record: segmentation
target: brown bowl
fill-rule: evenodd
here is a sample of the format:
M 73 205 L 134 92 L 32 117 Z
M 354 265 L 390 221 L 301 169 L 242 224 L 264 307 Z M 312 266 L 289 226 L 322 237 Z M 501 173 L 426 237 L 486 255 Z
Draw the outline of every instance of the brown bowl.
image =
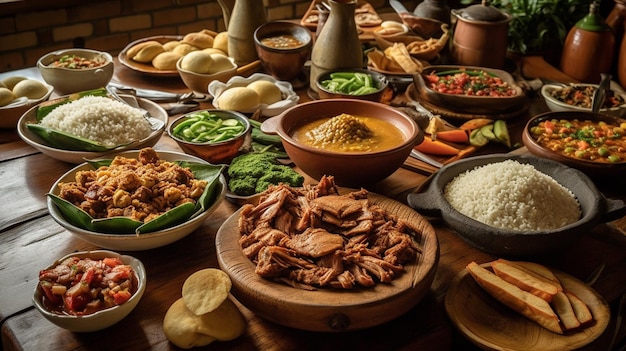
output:
M 211 82 L 216 81 L 225 82 L 237 74 L 237 66 L 232 58 L 228 58 L 231 63 L 231 67 L 225 70 L 210 74 L 203 74 L 194 72 L 181 68 L 182 57 L 177 61 L 176 66 L 177 70 L 184 84 L 191 90 L 204 94 L 208 94 L 208 87 Z
M 370 70 L 364 69 L 344 69 L 333 72 L 327 72 L 318 76 L 316 83 L 317 91 L 320 99 L 338 99 L 336 98 L 365 100 L 377 102 L 380 102 L 381 99 L 385 90 L 389 84 L 387 77 L 384 74 Z M 337 72 L 345 72 L 352 73 L 356 72 L 363 73 L 370 75 L 377 90 L 371 93 L 362 95 L 350 95 L 352 94 L 334 92 L 325 88 L 322 84 L 322 82 L 331 79 L 331 74 Z
M 313 42 L 313 38 L 309 29 L 299 24 L 285 21 L 273 21 L 262 25 L 257 28 L 254 33 L 254 41 L 257 54 L 265 70 L 274 77 L 279 80 L 290 81 L 296 78 L 301 72 L 311 53 Z M 277 48 L 265 45 L 262 41 L 263 39 L 283 35 L 289 35 L 294 37 L 302 43 L 303 45 L 291 48 Z
M 224 163 L 228 163 L 236 156 L 243 145 L 247 137 L 250 132 L 251 126 L 248 118 L 239 112 L 223 110 L 203 110 L 192 112 L 179 117 L 170 124 L 167 130 L 170 137 L 175 140 L 180 147 L 184 152 L 198 157 L 213 164 Z M 221 142 L 212 143 L 206 142 L 193 142 L 184 140 L 174 135 L 174 128 L 192 116 L 202 112 L 208 112 L 218 115 L 221 119 L 234 118 L 244 123 L 245 129 L 241 134 L 232 139 Z
M 427 67 L 420 73 L 413 76 L 415 86 L 420 97 L 431 104 L 458 112 L 469 114 L 494 114 L 507 113 L 520 110 L 526 103 L 527 98 L 522 89 L 508 72 L 502 70 L 489 68 L 472 66 L 437 65 Z M 459 69 L 484 71 L 499 77 L 517 91 L 516 95 L 507 97 L 471 96 L 444 93 L 438 92 L 429 87 L 427 83 L 426 76 L 432 73 L 437 74 L 443 72 L 459 70 Z
M 278 115 L 267 120 L 262 124 L 261 128 L 265 133 L 277 134 L 281 137 L 284 148 L 292 161 L 306 174 L 318 180 L 325 175 L 332 175 L 338 185 L 356 188 L 373 184 L 379 182 L 393 173 L 402 165 L 415 145 L 419 144 L 423 139 L 423 132 L 409 116 L 390 106 L 380 103 L 368 101 L 351 99 L 329 99 L 306 102 L 295 106 Z M 401 130 L 404 136 L 403 142 L 391 149 L 374 152 L 343 153 L 323 150 L 301 144 L 292 138 L 293 132 L 299 127 L 307 123 L 322 118 L 336 116 L 345 113 L 357 116 L 367 116 L 381 119 L 393 124 Z
M 607 114 L 579 111 L 555 111 L 539 114 L 528 121 L 523 131 L 522 136 L 523 143 L 530 152 L 538 156 L 556 161 L 581 171 L 593 178 L 604 178 L 615 177 L 618 175 L 626 174 L 626 160 L 614 163 L 603 163 L 580 159 L 566 156 L 542 146 L 537 143 L 531 132 L 531 128 L 538 125 L 542 121 L 554 119 L 563 120 L 568 120 L 577 119 L 581 120 L 602 121 L 615 125 L 622 123 L 626 123 L 626 119 Z

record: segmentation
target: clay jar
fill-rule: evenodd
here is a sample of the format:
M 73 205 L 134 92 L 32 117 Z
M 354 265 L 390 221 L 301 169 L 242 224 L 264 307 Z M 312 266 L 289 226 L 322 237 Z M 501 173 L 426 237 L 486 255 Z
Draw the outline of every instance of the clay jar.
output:
M 451 58 L 456 64 L 470 66 L 475 66 L 495 68 L 502 68 L 505 62 L 508 42 L 508 27 L 509 23 L 512 19 L 511 15 L 496 8 L 488 4 L 487 0 L 483 0 L 482 4 L 470 6 L 464 9 L 455 9 L 450 12 L 457 18 L 451 48 Z
M 313 92 L 317 93 L 317 80 L 318 76 L 324 73 L 335 70 L 351 68 L 363 68 L 363 52 L 355 20 L 356 0 L 329 0 L 330 10 L 328 17 L 315 42 L 311 53 L 310 88 Z
M 595 2 L 590 5 L 590 10 L 589 14 L 579 21 L 576 24 L 569 32 L 565 40 L 561 60 L 561 70 L 569 76 L 581 82 L 588 83 L 599 83 L 601 77 L 600 74 L 610 72 L 612 63 L 615 43 L 614 35 L 610 28 L 604 20 L 598 13 L 598 6 Z
M 256 29 L 267 22 L 263 0 L 236 0 L 228 20 L 228 40 L 229 54 L 235 61 L 238 66 L 242 66 L 257 60 L 258 58 L 253 35 Z

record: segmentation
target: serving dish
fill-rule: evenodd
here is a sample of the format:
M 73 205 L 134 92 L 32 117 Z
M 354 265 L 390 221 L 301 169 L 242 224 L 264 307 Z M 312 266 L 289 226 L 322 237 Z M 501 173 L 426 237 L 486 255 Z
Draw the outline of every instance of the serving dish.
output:
M 416 92 L 421 99 L 433 105 L 445 108 L 457 112 L 467 114 L 498 114 L 509 113 L 523 109 L 527 101 L 527 97 L 521 88 L 509 73 L 502 70 L 490 68 L 470 66 L 460 66 L 434 65 L 426 68 L 420 73 L 413 76 Z M 484 96 L 472 96 L 442 93 L 436 91 L 430 88 L 425 77 L 430 74 L 443 74 L 446 72 L 458 72 L 459 70 L 474 71 L 483 71 L 501 79 L 515 90 L 516 94 L 511 96 L 500 96 L 496 97 Z
M 245 256 L 238 241 L 241 236 L 237 225 L 241 209 L 229 217 L 219 229 L 216 238 L 216 246 L 218 261 L 221 269 L 228 273 L 233 283 L 231 293 L 245 306 L 259 316 L 281 325 L 303 330 L 323 332 L 334 332 L 358 330 L 382 324 L 403 314 L 415 306 L 428 293 L 434 277 L 439 256 L 439 247 L 434 229 L 428 221 L 407 206 L 396 201 L 370 192 L 369 197 L 371 203 L 378 204 L 389 212 L 423 230 L 423 234 L 418 239 L 418 245 L 422 250 L 415 262 L 405 265 L 405 272 L 399 276 L 390 284 L 378 284 L 372 288 L 341 291 L 333 289 L 319 289 L 315 291 L 308 291 L 265 279 L 255 273 L 256 265 Z
M 114 72 L 114 65 L 113 58 L 108 52 L 77 48 L 68 49 L 51 52 L 39 58 L 36 65 L 41 75 L 46 82 L 54 87 L 59 94 L 68 94 L 105 87 L 110 81 Z M 97 60 L 102 62 L 101 66 L 80 69 L 63 67 L 57 67 L 52 63 L 61 59 L 65 56 L 74 56 L 86 59 L 92 61 Z
M 54 90 L 53 86 L 44 82 L 42 82 L 48 89 L 47 93 L 42 97 L 38 99 L 30 99 L 23 97 L 17 99 L 7 105 L 0 107 L 0 129 L 16 128 L 20 119 L 24 113 L 34 106 L 48 100 Z
M 38 283 L 34 291 L 32 302 L 36 309 L 48 320 L 58 326 L 72 332 L 90 332 L 104 329 L 113 325 L 120 321 L 130 314 L 140 301 L 144 293 L 147 282 L 146 272 L 143 263 L 138 259 L 134 257 L 106 250 L 95 250 L 93 251 L 73 252 L 57 260 L 45 269 L 48 269 L 55 267 L 69 257 L 88 258 L 98 260 L 111 257 L 117 257 L 121 259 L 124 264 L 131 265 L 136 275 L 138 285 L 137 290 L 128 301 L 120 305 L 83 316 L 76 316 L 51 312 L 46 308 L 43 302 L 43 292 Z
M 388 79 L 384 74 L 366 69 L 341 69 L 322 73 L 317 77 L 316 84 L 317 92 L 320 99 L 331 99 L 336 98 L 365 100 L 369 101 L 380 102 L 385 92 L 389 85 Z M 332 75 L 338 73 L 343 73 L 365 75 L 371 76 L 371 84 L 376 90 L 367 94 L 354 95 L 347 92 L 335 91 L 324 86 L 324 82 L 332 80 Z
M 593 178 L 610 178 L 626 172 L 626 160 L 612 163 L 602 163 L 573 157 L 569 157 L 552 150 L 544 147 L 539 144 L 531 131 L 531 129 L 543 121 L 555 119 L 560 120 L 571 120 L 576 119 L 580 120 L 603 121 L 615 125 L 622 123 L 626 123 L 626 119 L 606 114 L 578 111 L 560 111 L 556 112 L 548 112 L 540 114 L 530 119 L 527 123 L 522 133 L 522 140 L 525 146 L 532 154 L 559 162 L 570 167 L 578 169 Z
M 303 25 L 287 21 L 272 21 L 259 26 L 255 31 L 253 35 L 257 54 L 266 72 L 270 74 L 278 80 L 291 81 L 297 78 L 301 73 L 306 62 L 310 57 L 313 44 L 313 36 L 309 29 Z M 302 44 L 295 47 L 275 47 L 264 43 L 264 39 L 287 35 L 291 36 Z
M 168 114 L 160 105 L 150 100 L 138 97 L 137 100 L 139 106 L 147 110 L 153 117 L 163 121 L 163 127 L 154 131 L 147 137 L 135 143 L 119 147 L 112 150 L 103 152 L 89 151 L 76 151 L 61 149 L 50 144 L 40 138 L 27 127 L 28 124 L 38 124 L 36 116 L 38 105 L 31 108 L 20 117 L 17 127 L 18 134 L 22 140 L 50 157 L 66 162 L 76 164 L 82 163 L 87 159 L 94 159 L 102 156 L 106 154 L 141 148 L 148 146 L 154 146 L 162 135 L 168 123 Z M 135 98 L 125 95 L 119 95 L 123 98 L 130 99 Z M 64 96 L 57 99 L 61 101 L 69 96 Z
M 176 64 L 176 68 L 184 84 L 193 91 L 205 94 L 207 93 L 209 84 L 213 81 L 225 82 L 237 74 L 237 66 L 232 58 L 227 58 L 231 64 L 231 67 L 225 70 L 210 74 L 203 74 L 183 69 L 181 65 L 183 58 L 179 59 Z
M 352 99 L 326 99 L 312 101 L 300 104 L 289 109 L 279 115 L 264 121 L 261 127 L 262 131 L 269 134 L 276 134 L 281 137 L 283 146 L 289 157 L 302 171 L 314 179 L 319 180 L 325 175 L 332 175 L 338 185 L 355 188 L 372 185 L 386 178 L 398 169 L 408 157 L 414 146 L 422 142 L 424 137 L 423 132 L 411 117 L 388 105 L 376 102 Z M 309 146 L 297 141 L 293 137 L 293 131 L 307 123 L 329 117 L 334 117 L 344 114 L 355 116 L 366 116 L 392 124 L 397 127 L 402 135 L 402 141 L 391 148 L 377 151 L 343 152 L 326 150 Z
M 168 70 L 161 70 L 157 69 L 149 63 L 136 62 L 127 56 L 127 51 L 132 47 L 138 44 L 149 41 L 156 41 L 162 44 L 174 40 L 180 41 L 185 36 L 173 35 L 161 35 L 159 36 L 152 36 L 139 39 L 131 42 L 124 47 L 118 55 L 119 62 L 124 66 L 140 74 L 149 76 L 164 77 L 179 77 L 179 73 L 176 69 Z
M 81 228 L 71 223 L 65 218 L 64 214 L 48 195 L 47 201 L 48 211 L 54 220 L 77 237 L 99 247 L 113 250 L 128 251 L 135 251 L 151 249 L 167 245 L 183 238 L 199 228 L 208 217 L 217 209 L 224 197 L 227 186 L 224 176 L 219 175 L 219 189 L 211 205 L 200 214 L 181 224 L 152 232 L 138 234 L 134 232 L 130 233 L 110 234 L 100 233 Z M 62 176 L 51 186 L 49 193 L 59 196 L 58 182 L 74 182 L 76 172 L 83 170 L 93 170 L 92 166 L 86 162 L 71 169 Z M 169 151 L 156 151 L 160 159 L 168 161 L 188 161 L 203 164 L 209 164 L 200 158 L 182 153 Z M 127 157 L 136 158 L 139 153 L 138 149 L 124 152 L 118 154 Z
M 445 296 L 445 309 L 452 322 L 459 331 L 476 345 L 485 350 L 529 350 L 562 351 L 579 349 L 597 339 L 605 330 L 610 320 L 610 312 L 607 302 L 593 289 L 576 278 L 568 274 L 557 270 L 553 270 L 565 290 L 572 292 L 585 302 L 592 312 L 594 319 L 594 323 L 584 327 L 584 329 L 560 335 L 547 330 L 498 302 L 478 285 L 465 268 L 454 277 Z M 489 267 L 489 264 L 484 264 L 483 267 Z M 526 262 L 515 262 L 521 264 Z
M 622 200 L 607 199 L 584 173 L 555 161 L 527 155 L 493 154 L 494 155 L 475 156 L 450 163 L 439 170 L 423 192 L 408 194 L 407 199 L 408 204 L 422 214 L 442 218 L 445 223 L 453 229 L 466 241 L 479 249 L 496 255 L 509 256 L 525 256 L 543 254 L 565 248 L 570 243 L 591 230 L 595 225 L 622 217 L 626 212 L 626 206 Z M 505 161 L 513 160 L 523 164 L 529 164 L 539 171 L 548 175 L 573 193 L 580 205 L 582 214 L 578 221 L 557 229 L 537 231 L 517 231 L 493 227 L 468 217 L 460 213 L 444 198 L 444 187 L 459 174 L 483 165 Z
M 278 86 L 284 99 L 270 105 L 261 104 L 250 109 L 237 112 L 250 113 L 260 110 L 263 115 L 268 117 L 275 116 L 296 105 L 299 101 L 299 97 L 295 91 L 291 83 L 284 81 L 280 81 L 269 75 L 261 73 L 255 73 L 248 77 L 234 76 L 226 82 L 214 81 L 209 84 L 208 91 L 210 95 L 214 97 L 213 103 L 216 108 L 220 110 L 219 103 L 219 96 L 226 90 L 233 87 L 244 87 L 255 81 L 264 80 L 272 82 Z
M 541 94 L 544 99 L 546 104 L 550 110 L 555 112 L 560 111 L 578 111 L 591 112 L 591 95 L 589 98 L 589 107 L 578 106 L 570 104 L 558 99 L 552 95 L 556 91 L 562 90 L 567 87 L 578 88 L 591 88 L 595 91 L 599 84 L 584 84 L 580 83 L 572 84 L 574 83 L 568 85 L 556 84 L 546 84 L 541 87 Z M 626 95 L 622 92 L 612 89 L 612 93 L 619 97 L 625 102 L 618 106 L 608 108 L 606 107 L 599 110 L 600 113 L 612 115 L 618 117 L 624 117 L 626 114 Z

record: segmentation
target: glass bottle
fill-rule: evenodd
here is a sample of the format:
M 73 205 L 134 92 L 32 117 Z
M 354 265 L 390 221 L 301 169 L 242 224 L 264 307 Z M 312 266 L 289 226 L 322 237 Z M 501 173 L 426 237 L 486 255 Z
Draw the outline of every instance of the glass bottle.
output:
M 261 25 L 267 22 L 265 8 L 262 0 L 236 0 L 229 18 L 227 31 L 228 35 L 229 56 L 233 58 L 238 66 L 242 66 L 252 62 L 258 59 L 253 36 L 255 30 Z
M 310 88 L 315 92 L 317 91 L 316 82 L 317 78 L 323 73 L 343 68 L 363 68 L 363 52 L 355 20 L 356 0 L 329 0 L 330 10 L 328 17 L 317 38 L 313 47 L 311 55 Z
M 611 29 L 599 13 L 599 5 L 594 1 L 590 6 L 589 14 L 579 21 L 569 31 L 565 41 L 561 58 L 561 70 L 569 76 L 581 82 L 588 83 L 599 83 L 601 73 L 609 73 L 612 65 L 615 42 L 614 35 Z

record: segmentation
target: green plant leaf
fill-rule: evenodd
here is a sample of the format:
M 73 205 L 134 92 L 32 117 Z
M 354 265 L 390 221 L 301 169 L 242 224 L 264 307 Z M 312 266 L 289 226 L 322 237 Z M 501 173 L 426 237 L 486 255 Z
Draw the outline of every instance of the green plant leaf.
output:
M 92 217 L 87 213 L 78 207 L 74 205 L 70 202 L 58 196 L 51 193 L 46 194 L 59 209 L 66 220 L 70 223 L 77 227 L 82 228 L 88 230 L 94 230 L 92 223 Z
M 26 127 L 40 138 L 53 147 L 76 151 L 105 152 L 119 147 L 124 145 L 106 146 L 91 140 L 46 127 L 36 124 L 27 124 Z

